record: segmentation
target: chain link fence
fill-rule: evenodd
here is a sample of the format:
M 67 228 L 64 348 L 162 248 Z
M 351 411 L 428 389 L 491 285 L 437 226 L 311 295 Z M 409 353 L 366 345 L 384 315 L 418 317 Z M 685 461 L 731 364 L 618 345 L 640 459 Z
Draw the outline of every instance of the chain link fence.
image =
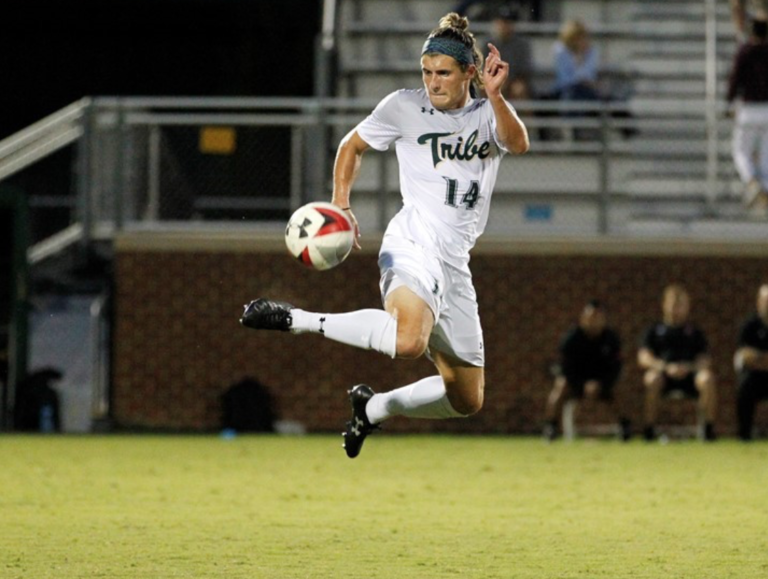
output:
M 330 198 L 333 159 L 339 140 L 374 108 L 376 100 L 350 99 L 202 99 L 184 100 L 95 99 L 81 153 L 87 161 L 80 189 L 81 220 L 92 235 L 127 227 L 156 227 L 182 223 L 242 225 L 259 223 L 266 227 L 281 228 L 290 213 L 306 201 Z M 488 232 L 495 235 L 650 235 L 687 233 L 753 235 L 760 224 L 750 220 L 741 203 L 739 185 L 730 160 L 730 120 L 721 115 L 717 128 L 716 155 L 710 156 L 704 101 L 638 105 L 530 101 L 519 108 L 534 141 L 531 151 L 524 156 L 506 155 L 500 168 Z M 357 217 L 365 231 L 381 232 L 400 206 L 398 166 L 393 152 L 367 153 L 353 191 Z

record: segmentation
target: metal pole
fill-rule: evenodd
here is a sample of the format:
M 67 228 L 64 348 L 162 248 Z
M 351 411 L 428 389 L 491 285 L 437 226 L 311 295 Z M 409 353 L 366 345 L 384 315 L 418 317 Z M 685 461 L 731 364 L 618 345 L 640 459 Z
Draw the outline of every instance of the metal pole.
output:
M 331 74 L 333 56 L 336 49 L 336 22 L 337 4 L 336 0 L 324 0 L 323 5 L 322 21 L 320 37 L 316 47 L 315 76 L 315 96 L 322 97 L 329 96 L 330 92 Z
M 314 124 L 306 128 L 306 138 L 301 139 L 304 156 L 303 168 L 307 177 L 303 180 L 304 192 L 302 196 L 303 202 L 319 200 L 326 200 L 327 194 L 326 189 L 328 181 L 328 173 L 327 166 L 329 157 L 328 153 L 329 129 L 327 121 L 327 114 L 322 103 L 322 99 L 317 99 L 307 105 L 303 112 L 314 116 Z
M 145 218 L 148 221 L 158 221 L 160 212 L 160 164 L 161 142 L 161 130 L 156 124 L 150 127 L 148 147 L 148 199 Z
M 92 159 L 95 149 L 93 145 L 94 136 L 93 103 L 88 99 L 84 99 L 86 103 L 81 120 L 83 133 L 78 142 L 77 155 L 77 187 L 79 220 L 82 224 L 82 231 L 81 248 L 85 250 L 89 247 L 92 236 L 94 199 L 93 198 Z
M 3 398 L 2 429 L 9 429 L 12 425 L 12 418 L 9 412 L 15 405 L 15 398 L 18 385 L 27 375 L 28 355 L 28 275 L 27 248 L 29 237 L 28 222 L 29 224 L 27 197 L 20 190 L 5 191 L 5 195 L 10 195 L 12 199 L 11 211 L 14 217 L 13 231 L 11 305 L 8 350 L 8 374 Z
M 317 155 L 316 163 L 312 165 L 315 173 L 314 178 L 315 186 L 311 198 L 316 199 L 320 196 L 326 197 L 329 154 L 329 144 L 331 132 L 326 120 L 327 110 L 322 100 L 333 93 L 332 83 L 336 41 L 337 0 L 324 0 L 323 5 L 321 33 L 316 45 L 315 72 L 315 96 L 320 99 L 321 103 L 317 112 L 318 116 L 317 140 L 312 139 Z
M 303 186 L 302 174 L 303 174 L 302 168 L 304 144 L 304 129 L 300 127 L 293 127 L 291 130 L 291 150 L 290 173 L 290 210 L 293 211 L 308 201 L 305 197 Z
M 114 203 L 114 213 L 113 218 L 115 231 L 120 231 L 123 227 L 125 219 L 125 212 L 128 195 L 128 175 L 127 164 L 131 158 L 131 133 L 129 128 L 125 122 L 124 107 L 120 100 L 116 106 L 116 112 L 118 120 L 117 137 L 118 141 L 117 148 L 117 157 L 115 165 L 113 186 L 116 192 Z M 132 205 L 133 209 L 130 217 L 136 218 L 136 205 L 135 198 Z
M 707 200 L 711 209 L 718 195 L 718 133 L 717 100 L 717 27 L 716 0 L 706 0 L 705 4 L 706 24 L 706 101 L 705 105 L 707 134 L 708 141 L 707 145 Z
M 610 126 L 610 111 L 608 107 L 601 108 L 600 117 L 601 121 L 600 130 L 601 151 L 600 158 L 600 171 L 599 175 L 600 183 L 598 214 L 598 231 L 600 235 L 606 235 L 609 230 L 609 207 L 610 203 L 609 190 L 609 177 L 610 155 L 608 143 L 608 133 Z

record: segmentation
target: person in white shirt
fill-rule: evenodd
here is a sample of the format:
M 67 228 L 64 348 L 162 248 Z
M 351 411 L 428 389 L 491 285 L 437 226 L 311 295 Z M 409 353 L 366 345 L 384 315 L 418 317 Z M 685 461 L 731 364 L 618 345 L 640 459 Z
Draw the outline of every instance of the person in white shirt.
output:
M 510 68 L 492 43 L 485 61 L 478 49 L 467 18 L 449 12 L 427 38 L 420 57 L 424 87 L 416 90 L 399 90 L 385 97 L 372 113 L 340 141 L 335 162 L 332 202 L 345 211 L 360 235 L 351 204 L 351 191 L 367 149 L 386 150 L 394 143 L 398 159 L 403 207 L 386 228 L 379 255 L 380 285 L 384 310 L 370 309 L 338 314 L 310 312 L 263 297 L 248 303 L 240 321 L 245 327 L 289 331 L 295 333 L 314 332 L 345 344 L 379 351 L 394 358 L 415 359 L 426 353 L 437 367 L 438 374 L 379 395 L 362 383 L 348 391 L 353 413 L 344 433 L 344 450 L 351 459 L 357 456 L 367 435 L 386 419 L 396 415 L 436 419 L 468 416 L 479 411 L 483 404 L 484 382 L 484 346 L 475 293 L 469 268 L 469 253 L 485 227 L 501 157 L 508 152 L 523 154 L 529 149 L 527 129 L 501 93 Z M 488 98 L 476 97 L 483 88 Z

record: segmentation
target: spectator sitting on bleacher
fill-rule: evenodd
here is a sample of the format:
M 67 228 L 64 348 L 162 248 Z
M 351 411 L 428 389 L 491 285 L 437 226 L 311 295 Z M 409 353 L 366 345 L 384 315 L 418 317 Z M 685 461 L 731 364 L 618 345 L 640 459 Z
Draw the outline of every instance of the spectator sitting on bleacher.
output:
M 663 320 L 651 326 L 646 333 L 638 353 L 638 364 L 644 373 L 643 380 L 645 391 L 645 421 L 644 438 L 650 442 L 656 438 L 655 424 L 660 397 L 678 393 L 686 397 L 698 398 L 699 410 L 706 417 L 704 439 L 715 440 L 714 425 L 716 409 L 716 395 L 715 378 L 710 366 L 707 341 L 702 331 L 689 321 L 690 299 L 688 292 L 682 285 L 673 284 L 666 287 L 663 293 L 662 304 Z
M 600 62 L 600 54 L 598 48 L 593 44 L 587 27 L 579 19 L 570 19 L 561 26 L 558 39 L 553 46 L 555 82 L 549 98 L 566 102 L 573 101 L 611 102 L 615 98 L 606 91 L 602 90 L 599 84 Z M 575 133 L 577 140 L 582 140 L 584 135 L 587 140 L 595 138 L 593 129 L 577 129 Z M 566 117 L 597 116 L 596 110 L 587 113 L 569 110 L 564 113 Z M 626 119 L 632 117 L 627 110 L 613 110 L 611 117 Z M 627 138 L 637 134 L 637 129 L 625 125 L 620 132 Z
M 599 400 L 615 406 L 613 388 L 619 376 L 622 367 L 620 338 L 616 332 L 607 326 L 606 314 L 603 306 L 598 300 L 592 300 L 585 305 L 581 312 L 578 324 L 565 334 L 560 344 L 560 363 L 553 388 L 548 397 L 546 409 L 544 435 L 549 440 L 555 439 L 557 432 L 557 425 L 562 413 L 563 403 L 568 400 L 585 398 Z M 618 417 L 623 440 L 628 440 L 631 434 L 629 421 L 623 417 Z
M 518 11 L 510 6 L 503 6 L 493 15 L 491 41 L 505 57 L 510 67 L 508 81 L 502 92 L 509 99 L 516 101 L 529 100 L 532 96 L 530 83 L 533 72 L 533 64 L 531 46 L 529 41 L 516 32 L 515 27 L 519 17 Z
M 757 297 L 757 309 L 755 314 L 745 321 L 740 331 L 737 350 L 735 356 L 735 367 L 739 377 L 737 401 L 738 431 L 739 437 L 744 441 L 752 440 L 753 434 L 753 424 L 757 401 L 768 399 L 768 283 L 760 286 Z
M 600 58 L 598 49 L 592 44 L 588 30 L 582 21 L 575 19 L 565 21 L 560 30 L 559 38 L 554 45 L 554 58 L 555 80 L 553 93 L 562 100 L 598 100 L 602 98 L 598 88 L 598 70 Z
M 768 212 L 768 22 L 764 19 L 754 19 L 752 23 L 752 33 L 750 40 L 741 46 L 735 57 L 729 81 L 727 96 L 729 103 L 740 97 L 741 101 L 736 111 L 733 138 L 733 161 L 744 187 L 744 201 L 747 207 L 763 218 Z

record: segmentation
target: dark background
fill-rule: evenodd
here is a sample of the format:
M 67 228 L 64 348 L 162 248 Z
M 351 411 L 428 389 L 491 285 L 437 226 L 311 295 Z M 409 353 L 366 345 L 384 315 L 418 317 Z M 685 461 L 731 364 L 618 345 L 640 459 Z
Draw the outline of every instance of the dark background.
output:
M 313 91 L 314 46 L 319 28 L 321 4 L 318 0 L 0 0 L 0 141 L 85 96 L 310 96 Z M 30 241 L 37 242 L 69 225 L 71 214 L 69 203 L 73 186 L 74 147 L 67 147 L 2 182 L 23 192 L 30 205 Z M 13 222 L 20 217 L 12 206 L 0 205 L 0 280 L 12 281 Z M 0 286 L 0 384 L 3 380 L 7 342 L 6 331 L 11 311 L 10 282 Z M 89 259 L 78 266 L 78 272 L 101 271 Z
M 2 76 L 0 95 L 0 139 L 87 95 L 133 95 L 296 96 L 311 95 L 313 88 L 314 41 L 319 28 L 321 3 L 316 0 L 3 0 L 0 4 L 0 69 Z

